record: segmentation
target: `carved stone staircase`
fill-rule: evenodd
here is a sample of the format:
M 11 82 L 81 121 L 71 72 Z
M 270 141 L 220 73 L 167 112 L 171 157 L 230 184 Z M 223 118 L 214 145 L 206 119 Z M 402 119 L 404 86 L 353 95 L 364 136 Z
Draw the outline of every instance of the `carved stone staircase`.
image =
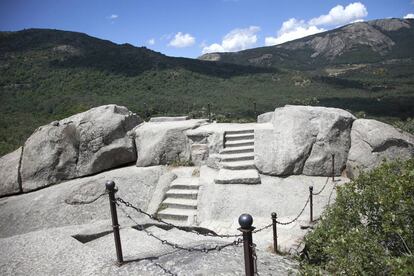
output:
M 215 180 L 215 184 L 261 184 L 260 176 L 254 164 L 254 129 L 249 129 L 247 130 L 240 130 L 226 131 L 224 134 L 223 145 L 223 149 L 220 153 L 220 169 L 218 175 Z
M 165 193 L 165 198 L 161 204 L 159 210 L 157 214 L 158 217 L 166 221 L 174 224 L 183 225 L 191 225 L 195 221 L 195 217 L 197 212 L 197 205 L 199 185 L 199 177 L 179 177 L 170 184 L 170 189 Z

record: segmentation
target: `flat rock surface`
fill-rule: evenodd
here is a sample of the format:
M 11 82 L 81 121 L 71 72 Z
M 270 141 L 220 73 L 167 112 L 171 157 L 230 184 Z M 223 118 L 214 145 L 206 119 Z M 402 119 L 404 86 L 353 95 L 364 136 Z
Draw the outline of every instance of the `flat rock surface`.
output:
M 350 180 L 343 177 L 336 177 L 334 182 L 328 177 L 303 176 L 275 177 L 261 175 L 261 184 L 256 185 L 234 184 L 230 185 L 216 184 L 211 181 L 219 174 L 216 170 L 203 166 L 201 170 L 199 197 L 198 205 L 200 226 L 210 229 L 220 234 L 238 234 L 238 217 L 244 213 L 252 214 L 254 221 L 253 226 L 259 229 L 271 223 L 271 213 L 276 211 L 279 222 L 290 222 L 301 212 L 309 196 L 309 185 L 314 187 L 314 193 L 321 193 L 313 198 L 313 211 L 315 221 L 319 218 L 327 206 L 333 203 L 336 197 L 334 186 L 342 185 Z M 278 225 L 278 231 L 281 249 L 285 252 L 295 253 L 302 239 L 308 230 L 302 230 L 300 226 L 309 223 L 309 203 L 297 221 L 288 225 Z M 272 229 L 270 228 L 254 235 L 255 240 L 262 251 L 272 247 Z
M 112 234 L 108 234 L 102 237 L 83 244 L 71 236 L 77 231 L 73 226 L 63 228 L 56 228 L 0 239 L 0 246 L 8 250 L 0 250 L 0 275 L 161 275 L 165 274 L 184 275 L 239 275 L 244 274 L 243 251 L 241 246 L 230 246 L 219 251 L 205 252 L 190 252 L 165 245 L 140 231 L 130 228 L 122 229 L 121 234 L 125 264 L 119 267 L 115 265 L 115 253 Z M 226 244 L 232 241 L 220 241 L 216 238 L 208 238 L 176 230 L 166 231 L 156 227 L 151 227 L 147 230 L 161 237 L 177 243 L 187 248 L 200 248 Z M 258 259 L 257 264 L 260 275 L 286 275 L 296 272 L 297 266 L 295 262 L 284 257 L 271 254 L 258 248 L 257 253 Z M 89 224 L 78 228 L 90 228 Z
M 260 183 L 260 178 L 259 174 L 256 169 L 242 170 L 235 170 L 221 169 L 218 174 L 218 175 L 215 180 L 215 183 L 220 184 L 220 183 L 225 184 L 253 184 Z
M 167 122 L 182 121 L 187 120 L 190 118 L 187 116 L 179 116 L 177 117 L 154 117 L 150 118 L 149 122 Z
M 123 198 L 142 208 L 146 208 L 151 197 L 155 189 L 156 184 L 161 174 L 165 171 L 163 167 L 138 168 L 133 166 L 110 171 L 94 176 L 73 180 L 38 191 L 0 199 L 0 237 L 6 237 L 43 229 L 68 225 L 82 224 L 104 219 L 110 219 L 108 198 L 107 194 L 98 199 L 98 196 L 105 192 L 105 182 L 108 180 L 114 180 L 119 190 L 118 194 Z M 95 200 L 97 200 L 89 204 L 85 203 Z

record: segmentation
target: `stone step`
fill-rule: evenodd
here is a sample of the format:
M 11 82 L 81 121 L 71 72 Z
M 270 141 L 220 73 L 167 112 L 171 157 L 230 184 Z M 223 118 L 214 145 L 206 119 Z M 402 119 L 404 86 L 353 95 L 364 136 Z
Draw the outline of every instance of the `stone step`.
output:
M 220 170 L 216 179 L 215 178 L 215 183 L 218 184 L 259 184 L 261 183 L 259 174 L 256 169 L 240 170 L 236 170 L 220 169 Z
M 171 189 L 166 192 L 166 197 L 177 198 L 193 199 L 197 199 L 198 194 L 198 190 L 186 189 Z
M 256 169 L 256 168 L 254 164 L 254 160 L 247 160 L 245 161 L 237 161 L 225 162 L 221 162 L 221 164 L 222 168 L 232 170 L 243 170 L 252 169 Z
M 232 130 L 226 131 L 226 134 L 241 134 L 250 133 L 254 133 L 254 129 L 246 129 L 242 130 Z
M 182 221 L 187 221 L 190 216 L 192 216 L 196 215 L 196 210 L 188 209 L 183 209 L 171 208 L 169 207 L 157 213 L 157 216 L 162 219 L 170 219 Z
M 229 154 L 220 154 L 220 158 L 222 162 L 239 161 L 250 160 L 254 160 L 254 153 L 250 152 L 249 153 L 245 153 Z
M 180 177 L 176 179 L 170 184 L 170 187 L 173 189 L 184 189 L 193 190 L 191 189 L 197 190 L 199 187 L 199 179 L 195 177 Z
M 244 140 L 253 140 L 254 138 L 254 134 L 252 133 L 233 134 L 230 134 L 226 133 L 226 137 L 225 135 L 226 141 Z
M 235 147 L 225 148 L 219 153 L 224 154 L 234 154 L 243 153 L 254 152 L 254 146 L 243 146 L 241 147 Z
M 167 197 L 162 203 L 163 208 L 164 206 L 168 208 L 169 207 L 177 209 L 197 209 L 197 200 L 191 199 L 177 198 L 173 198 Z
M 244 147 L 247 146 L 254 146 L 254 140 L 252 139 L 248 140 L 240 140 L 230 141 L 226 141 L 225 146 L 225 148 Z

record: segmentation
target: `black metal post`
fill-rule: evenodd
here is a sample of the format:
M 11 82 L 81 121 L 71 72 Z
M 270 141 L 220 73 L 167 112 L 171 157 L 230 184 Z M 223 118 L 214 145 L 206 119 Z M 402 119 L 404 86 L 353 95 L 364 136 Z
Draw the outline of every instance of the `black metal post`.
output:
M 211 122 L 211 105 L 212 104 L 208 103 L 208 121 Z
M 257 115 L 256 102 L 252 103 L 254 104 L 254 114 L 256 119 L 257 119 Z
M 278 248 L 277 233 L 277 215 L 274 211 L 271 215 L 273 227 L 273 239 L 274 249 L 274 253 L 276 253 L 278 252 Z
M 119 226 L 116 207 L 115 200 L 115 194 L 117 191 L 115 188 L 115 182 L 113 181 L 107 181 L 105 185 L 106 185 L 106 189 L 109 193 L 110 213 L 111 211 L 112 224 L 114 236 L 115 246 L 117 258 L 117 264 L 120 265 L 123 263 L 123 259 L 121 242 L 120 237 L 119 230 Z
M 226 146 L 226 131 L 224 131 L 223 136 L 223 150 Z
M 148 120 L 149 116 L 149 113 L 148 108 L 146 103 L 145 102 L 143 103 L 144 107 L 144 118 L 145 116 L 144 120 Z
M 310 205 L 310 222 L 313 222 L 313 186 L 310 186 L 309 189 Z
M 335 162 L 335 154 L 332 154 L 332 182 L 334 182 L 335 170 L 335 164 L 334 166 Z
M 251 215 L 247 214 L 241 214 L 238 220 L 241 227 L 237 229 L 243 233 L 244 257 L 245 261 L 245 275 L 248 276 L 253 276 L 255 272 L 253 254 L 253 244 L 252 233 L 255 228 L 256 227 L 252 227 L 253 219 Z

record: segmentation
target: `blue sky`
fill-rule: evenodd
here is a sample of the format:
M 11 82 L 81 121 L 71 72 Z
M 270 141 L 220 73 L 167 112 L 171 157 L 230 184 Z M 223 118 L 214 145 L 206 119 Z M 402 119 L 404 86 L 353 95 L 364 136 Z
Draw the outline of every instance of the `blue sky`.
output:
M 49 28 L 83 32 L 96 37 L 119 43 L 129 43 L 136 46 L 144 46 L 171 56 L 197 57 L 203 53 L 219 51 L 234 51 L 268 45 L 274 45 L 303 36 L 327 30 L 355 21 L 394 17 L 398 18 L 414 17 L 414 0 L 370 0 L 366 1 L 294 0 L 129 0 L 108 1 L 99 0 L 0 0 L 0 31 L 14 31 L 26 28 Z

